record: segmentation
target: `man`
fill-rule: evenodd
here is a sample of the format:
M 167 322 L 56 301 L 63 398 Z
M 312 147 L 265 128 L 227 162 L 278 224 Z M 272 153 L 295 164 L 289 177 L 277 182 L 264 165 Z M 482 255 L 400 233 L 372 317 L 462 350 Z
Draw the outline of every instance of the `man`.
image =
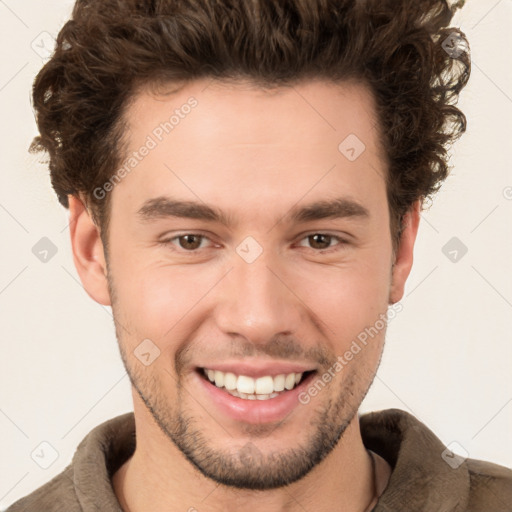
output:
M 455 9 L 442 0 L 309 1 L 192 1 L 78 0 L 71 19 L 59 34 L 56 51 L 34 83 L 34 102 L 40 134 L 32 148 L 49 152 L 53 187 L 69 211 L 74 262 L 86 291 L 97 303 L 112 306 L 121 355 L 132 384 L 135 411 L 101 424 L 83 440 L 67 470 L 7 510 L 16 511 L 213 511 L 246 509 L 272 511 L 512 511 L 512 471 L 499 465 L 457 457 L 421 422 L 399 409 L 358 416 L 358 410 L 380 364 L 388 315 L 397 311 L 411 267 L 421 207 L 447 175 L 447 146 L 465 131 L 465 116 L 453 105 L 469 77 L 469 57 L 463 34 L 448 27 Z

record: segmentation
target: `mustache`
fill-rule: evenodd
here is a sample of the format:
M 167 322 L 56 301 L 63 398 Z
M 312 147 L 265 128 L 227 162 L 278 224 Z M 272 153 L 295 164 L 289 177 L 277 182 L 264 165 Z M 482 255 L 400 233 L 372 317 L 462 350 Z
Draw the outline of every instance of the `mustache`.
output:
M 243 338 L 235 339 L 231 338 L 227 343 L 214 345 L 206 339 L 201 342 L 186 343 L 175 352 L 175 365 L 176 371 L 179 375 L 183 369 L 192 365 L 196 354 L 200 353 L 203 359 L 207 353 L 208 360 L 220 361 L 226 359 L 241 359 L 258 356 L 269 357 L 286 361 L 306 361 L 313 362 L 323 367 L 329 367 L 336 361 L 337 355 L 320 343 L 315 343 L 313 347 L 310 343 L 302 343 L 293 337 L 278 334 L 265 343 L 254 343 Z

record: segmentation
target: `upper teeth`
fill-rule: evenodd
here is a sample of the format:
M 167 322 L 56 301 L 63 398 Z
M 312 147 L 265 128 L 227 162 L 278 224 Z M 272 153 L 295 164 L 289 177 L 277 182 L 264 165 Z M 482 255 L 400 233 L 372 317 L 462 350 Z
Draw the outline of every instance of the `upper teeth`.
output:
M 274 377 L 270 376 L 264 376 L 255 379 L 251 377 L 243 375 L 238 376 L 230 372 L 223 372 L 218 370 L 204 369 L 205 373 L 210 381 L 220 388 L 224 387 L 229 391 L 235 390 L 239 393 L 250 395 L 254 394 L 259 395 L 269 395 L 276 392 L 293 389 L 301 380 L 303 373 L 294 373 L 278 375 Z

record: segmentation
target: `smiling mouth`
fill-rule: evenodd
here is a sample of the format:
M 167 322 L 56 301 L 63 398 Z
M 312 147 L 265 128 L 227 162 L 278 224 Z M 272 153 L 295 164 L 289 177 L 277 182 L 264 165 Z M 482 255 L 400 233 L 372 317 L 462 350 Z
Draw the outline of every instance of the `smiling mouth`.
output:
M 274 376 L 268 375 L 254 378 L 244 375 L 237 375 L 231 372 L 226 372 L 205 368 L 198 368 L 199 375 L 213 385 L 235 397 L 247 400 L 270 400 L 291 391 L 316 371 L 308 371 L 297 373 L 280 374 Z

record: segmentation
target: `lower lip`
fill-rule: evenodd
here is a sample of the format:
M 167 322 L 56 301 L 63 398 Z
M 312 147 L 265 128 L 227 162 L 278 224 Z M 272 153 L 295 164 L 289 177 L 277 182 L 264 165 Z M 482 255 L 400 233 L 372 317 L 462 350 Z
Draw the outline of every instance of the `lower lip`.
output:
M 306 389 L 310 381 L 314 378 L 315 372 L 311 373 L 297 386 L 291 390 L 280 393 L 279 396 L 265 400 L 251 400 L 235 397 L 230 394 L 223 388 L 219 388 L 195 372 L 195 378 L 199 381 L 198 383 L 205 391 L 211 400 L 222 413 L 235 420 L 253 424 L 259 424 L 276 422 L 281 421 L 289 415 L 297 406 L 301 405 L 298 398 L 301 392 Z

